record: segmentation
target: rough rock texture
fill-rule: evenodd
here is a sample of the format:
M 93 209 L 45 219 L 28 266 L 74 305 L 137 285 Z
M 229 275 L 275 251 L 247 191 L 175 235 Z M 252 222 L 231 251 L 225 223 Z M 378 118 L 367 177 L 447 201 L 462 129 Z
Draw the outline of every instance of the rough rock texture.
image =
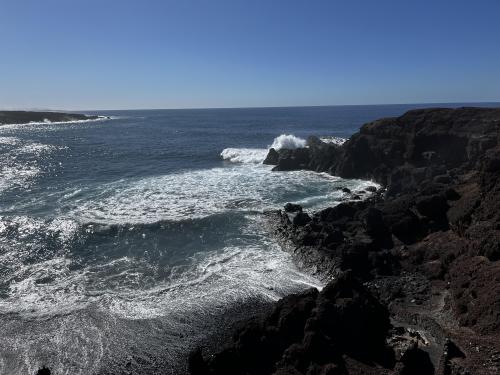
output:
M 204 358 L 200 351 L 191 357 L 192 373 L 272 374 L 500 374 L 500 109 L 461 108 L 413 110 L 400 117 L 378 120 L 365 125 L 342 146 L 324 144 L 316 138 L 309 138 L 307 149 L 279 150 L 275 170 L 306 169 L 324 171 L 344 177 L 372 179 L 386 187 L 365 201 L 351 201 L 311 214 L 291 204 L 287 210 L 269 213 L 277 237 L 299 265 L 325 279 L 327 285 L 321 293 L 310 291 L 280 300 L 272 314 L 245 323 L 225 349 L 211 358 Z
M 5 124 L 22 124 L 32 122 L 42 122 L 46 121 L 55 122 L 60 122 L 80 120 L 88 120 L 97 119 L 99 116 L 92 115 L 88 115 L 72 113 L 50 112 L 22 111 L 0 111 L 0 125 Z
M 406 373 L 408 358 L 419 354 L 411 344 L 401 349 L 401 354 L 397 359 L 386 338 L 389 334 L 390 325 L 388 312 L 350 273 L 342 275 L 319 292 L 314 288 L 299 294 L 286 297 L 278 302 L 275 308 L 270 314 L 257 317 L 236 331 L 228 347 L 205 361 L 199 351 L 192 354 L 190 360 L 190 370 L 192 374 L 324 374 L 341 374 L 346 372 L 348 367 L 354 367 L 363 372 L 368 367 L 375 373 L 382 374 L 387 373 L 387 368 L 399 367 L 401 374 Z M 405 342 L 412 341 L 407 339 L 401 339 Z M 429 357 L 423 354 L 423 358 Z

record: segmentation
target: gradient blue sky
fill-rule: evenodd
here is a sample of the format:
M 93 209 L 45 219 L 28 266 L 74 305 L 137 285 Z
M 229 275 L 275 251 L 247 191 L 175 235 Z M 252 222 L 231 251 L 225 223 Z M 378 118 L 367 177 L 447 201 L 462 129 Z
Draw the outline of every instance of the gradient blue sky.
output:
M 356 1 L 312 0 L 297 1 L 289 0 L 162 0 L 119 0 L 0 0 L 0 108 L 98 109 L 276 106 L 436 102 L 500 101 L 500 0 L 435 0 L 431 1 L 379 0 Z

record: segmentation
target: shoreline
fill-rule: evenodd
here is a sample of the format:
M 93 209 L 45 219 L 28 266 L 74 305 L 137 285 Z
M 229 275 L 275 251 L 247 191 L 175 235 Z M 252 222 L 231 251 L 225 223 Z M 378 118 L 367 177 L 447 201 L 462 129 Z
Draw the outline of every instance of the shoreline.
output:
M 111 116 L 93 115 L 89 115 L 77 113 L 53 112 L 23 111 L 0 111 L 0 126 L 25 125 L 59 124 L 68 123 L 79 123 L 93 121 L 110 120 Z
M 274 153 L 269 161 L 276 171 L 302 169 L 325 172 L 345 178 L 372 179 L 386 188 L 385 195 L 362 201 L 349 202 L 308 215 L 300 207 L 275 213 L 275 234 L 282 239 L 299 266 L 313 267 L 333 280 L 320 292 L 311 290 L 284 298 L 275 304 L 273 312 L 249 321 L 227 341 L 224 349 L 207 357 L 200 349 L 190 356 L 191 374 L 241 373 L 256 374 L 319 373 L 418 374 L 495 374 L 500 368 L 500 280 L 494 276 L 500 274 L 499 224 L 500 188 L 500 109 L 461 108 L 413 110 L 400 117 L 377 120 L 365 125 L 342 146 L 324 144 L 313 138 L 309 140 L 309 149 L 283 150 Z

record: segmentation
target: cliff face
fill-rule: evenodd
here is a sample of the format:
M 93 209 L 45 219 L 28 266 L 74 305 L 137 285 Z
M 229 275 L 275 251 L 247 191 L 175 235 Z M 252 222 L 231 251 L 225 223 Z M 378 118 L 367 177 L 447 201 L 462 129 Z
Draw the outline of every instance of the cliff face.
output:
M 316 374 L 372 373 L 401 374 L 497 374 L 500 367 L 500 109 L 463 108 L 416 110 L 397 118 L 383 119 L 365 125 L 342 146 L 328 145 L 315 138 L 309 140 L 307 149 L 281 150 L 271 156 L 276 170 L 305 169 L 324 171 L 347 178 L 374 179 L 386 188 L 366 201 L 352 201 L 315 213 L 311 217 L 296 208 L 272 213 L 275 233 L 299 264 L 331 281 L 321 293 L 311 291 L 283 299 L 272 314 L 245 325 L 227 345 L 227 349 L 206 360 L 199 352 L 192 356 L 192 373 L 269 374 L 273 373 Z M 260 361 L 264 367 L 256 369 L 251 366 Z M 380 327 L 374 334 L 372 326 Z M 387 323 L 390 315 L 392 326 Z

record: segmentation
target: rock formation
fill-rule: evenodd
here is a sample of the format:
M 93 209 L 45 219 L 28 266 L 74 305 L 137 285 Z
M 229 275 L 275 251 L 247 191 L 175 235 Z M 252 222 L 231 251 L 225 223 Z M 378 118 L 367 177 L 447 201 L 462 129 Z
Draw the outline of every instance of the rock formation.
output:
M 378 120 L 365 125 L 342 146 L 323 143 L 318 138 L 309 138 L 307 149 L 279 150 L 272 158 L 278 170 L 305 169 L 328 172 L 342 177 L 371 179 L 383 185 L 384 190 L 376 192 L 367 200 L 346 202 L 310 215 L 296 205 L 287 205 L 286 210 L 269 213 L 276 235 L 298 264 L 328 282 L 322 291 L 311 290 L 281 299 L 272 312 L 242 323 L 224 349 L 209 358 L 199 351 L 191 355 L 190 366 L 192 374 L 500 374 L 500 109 L 461 108 L 413 110 L 400 117 Z
M 94 120 L 99 118 L 99 116 L 73 113 L 51 112 L 25 111 L 0 111 L 0 125 L 5 124 L 21 124 L 33 122 L 63 122 L 83 120 Z

